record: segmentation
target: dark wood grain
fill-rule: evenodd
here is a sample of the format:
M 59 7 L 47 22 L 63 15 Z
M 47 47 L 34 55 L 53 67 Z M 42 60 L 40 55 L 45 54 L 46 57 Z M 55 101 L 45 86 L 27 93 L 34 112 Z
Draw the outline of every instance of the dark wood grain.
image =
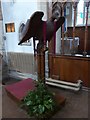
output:
M 52 64 L 50 71 L 51 69 L 50 73 L 52 74 L 51 77 L 55 79 L 57 78 L 54 76 L 59 76 L 60 80 L 68 81 L 71 82 L 75 82 L 76 84 L 77 80 L 81 80 L 83 81 L 83 85 L 89 87 L 90 73 L 89 75 L 90 63 L 90 58 L 83 57 L 82 59 L 82 57 L 78 57 L 64 56 L 53 56 Z

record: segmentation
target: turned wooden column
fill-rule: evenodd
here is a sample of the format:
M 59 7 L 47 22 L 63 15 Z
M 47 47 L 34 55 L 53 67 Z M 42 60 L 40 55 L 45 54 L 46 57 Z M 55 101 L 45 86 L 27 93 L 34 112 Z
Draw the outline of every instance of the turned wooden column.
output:
M 38 73 L 38 80 L 43 80 L 45 83 L 45 52 L 39 52 L 41 53 L 37 53 L 37 68 L 38 70 L 37 69 Z
M 72 2 L 74 14 L 73 25 L 73 36 L 72 45 L 72 49 L 71 53 L 72 55 L 75 54 L 75 31 L 76 21 L 77 9 L 77 2 L 75 1 Z
M 85 37 L 84 46 L 84 50 L 83 55 L 86 56 L 87 52 L 86 51 L 87 45 L 87 41 L 88 37 L 87 39 L 88 35 L 88 14 L 89 2 L 87 2 L 86 5 L 86 19 L 85 32 Z
M 50 78 L 52 75 L 52 68 L 53 64 L 52 66 L 53 56 L 53 37 L 52 40 L 51 39 L 49 43 L 48 41 L 48 50 L 49 48 L 48 53 L 48 65 L 49 73 L 48 74 Z M 49 0 L 48 5 L 48 12 L 47 10 L 48 16 L 46 17 L 50 18 L 52 15 L 52 9 L 53 3 L 52 5 L 53 0 Z
M 61 47 L 62 45 L 62 50 L 61 54 L 64 55 L 64 23 L 62 26 L 62 42 L 61 45 L 62 43 Z M 62 8 L 62 16 L 64 16 L 64 5 Z
M 64 31 L 65 33 L 64 28 L 64 23 L 62 26 L 62 31 L 61 35 L 62 33 L 62 38 L 61 47 L 62 51 L 61 54 L 64 55 Z M 61 3 L 62 12 L 62 16 L 64 16 L 64 8 L 66 4 L 65 0 L 64 2 L 63 0 Z
M 38 50 L 37 54 L 37 58 L 38 72 L 38 80 L 43 80 L 45 84 L 45 58 L 46 44 L 46 21 L 44 21 L 43 24 L 43 39 L 44 45 L 42 49 L 40 50 Z

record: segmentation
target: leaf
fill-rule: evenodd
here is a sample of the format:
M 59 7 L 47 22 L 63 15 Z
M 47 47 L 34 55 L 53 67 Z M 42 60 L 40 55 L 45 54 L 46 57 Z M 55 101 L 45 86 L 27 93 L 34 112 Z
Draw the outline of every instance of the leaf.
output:
M 32 101 L 28 101 L 26 104 L 27 106 L 32 105 Z
M 41 115 L 44 111 L 45 109 L 45 107 L 43 105 L 39 105 L 39 111 Z
M 40 81 L 39 83 L 38 81 L 37 88 L 35 90 L 28 92 L 27 96 L 25 97 L 22 104 L 23 104 L 27 107 L 28 113 L 29 115 L 33 115 L 39 117 L 44 117 L 47 113 L 48 112 L 52 111 L 54 109 L 55 105 L 55 103 L 53 99 L 53 95 L 46 87 L 44 83 Z

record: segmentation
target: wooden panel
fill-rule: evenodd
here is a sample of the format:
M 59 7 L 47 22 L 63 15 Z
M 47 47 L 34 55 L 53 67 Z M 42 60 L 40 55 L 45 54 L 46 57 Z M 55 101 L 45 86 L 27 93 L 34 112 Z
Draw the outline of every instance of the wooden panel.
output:
M 49 60 L 49 67 L 48 65 L 49 69 L 49 77 L 51 77 L 53 73 L 52 74 L 53 71 L 52 66 L 52 62 L 53 58 L 52 60 L 52 54 L 49 53 L 49 57 L 48 62 Z
M 65 59 L 62 59 L 61 63 L 60 64 L 61 69 L 60 74 L 60 78 L 63 80 L 74 82 L 75 82 L 80 79 L 81 79 L 83 82 L 85 78 L 86 82 L 86 83 L 84 82 L 85 85 L 87 83 L 87 78 L 88 80 L 87 76 L 88 76 L 87 72 L 88 72 L 87 62 L 78 60 L 74 60 L 68 59 L 69 60 Z
M 88 63 L 88 82 L 90 88 L 90 60 Z
M 60 78 L 60 80 L 68 81 L 73 82 L 77 82 L 77 80 L 81 79 L 83 81 L 83 85 L 85 86 L 89 86 L 89 81 L 90 77 L 89 72 L 90 62 L 89 58 L 71 57 L 58 56 L 57 58 L 57 56 L 55 57 L 54 55 L 53 60 L 53 65 L 52 63 L 53 68 L 52 77 L 55 76 L 59 76 Z
M 56 79 L 59 78 L 60 80 L 60 60 L 59 62 L 60 59 L 53 58 L 53 64 L 52 62 L 53 67 L 52 72 L 52 78 Z

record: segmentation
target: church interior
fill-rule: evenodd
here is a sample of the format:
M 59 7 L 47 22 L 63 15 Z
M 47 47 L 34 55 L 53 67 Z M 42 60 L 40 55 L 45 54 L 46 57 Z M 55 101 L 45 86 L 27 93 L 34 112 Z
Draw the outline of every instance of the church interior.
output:
M 8 0 L 4 1 L 0 1 L 0 117 L 3 120 L 15 118 L 33 119 L 27 113 L 26 109 L 21 109 L 20 104 L 29 91 L 33 91 L 36 89 L 35 82 L 42 81 L 45 86 L 49 89 L 49 91 L 55 94 L 55 98 L 57 105 L 61 109 L 59 109 L 52 114 L 49 119 L 64 118 L 78 118 L 89 119 L 89 115 L 90 81 L 89 83 L 90 77 L 90 33 L 90 0 L 38 0 L 28 0 L 24 1 L 18 0 Z M 44 112 L 45 108 L 39 108 L 40 112 Z M 54 108 L 57 109 L 57 107 Z

